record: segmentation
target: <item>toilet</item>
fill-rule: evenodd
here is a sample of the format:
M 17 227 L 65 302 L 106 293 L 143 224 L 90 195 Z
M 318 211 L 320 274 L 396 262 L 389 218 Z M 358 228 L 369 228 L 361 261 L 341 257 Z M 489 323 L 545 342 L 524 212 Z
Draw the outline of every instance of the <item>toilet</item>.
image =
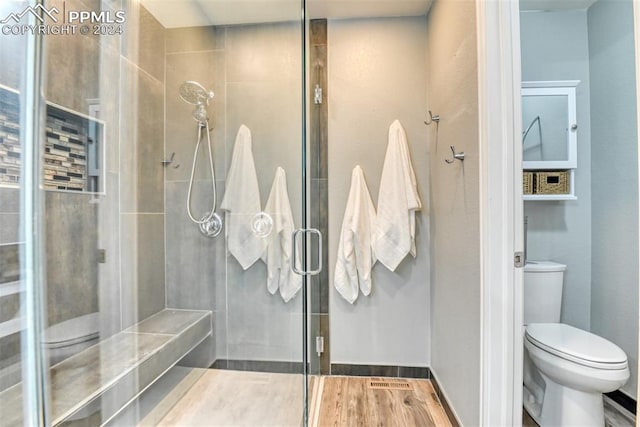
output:
M 560 322 L 563 280 L 566 265 L 544 261 L 527 263 L 524 270 L 524 376 L 523 403 L 526 411 L 541 427 L 552 426 L 604 426 L 603 393 L 618 390 L 628 379 L 630 374 L 626 355 L 621 348 L 607 340 L 594 334 Z
M 49 356 L 49 365 L 53 366 L 78 353 L 98 343 L 99 339 L 99 313 L 90 313 L 90 314 L 79 316 L 53 325 L 45 329 L 42 344 Z M 100 399 L 96 399 L 65 419 L 65 422 L 71 422 L 86 419 L 100 410 L 101 406 Z
M 97 343 L 99 339 L 99 313 L 91 313 L 89 314 L 80 316 L 52 325 L 44 331 L 43 347 L 48 352 L 50 367 Z

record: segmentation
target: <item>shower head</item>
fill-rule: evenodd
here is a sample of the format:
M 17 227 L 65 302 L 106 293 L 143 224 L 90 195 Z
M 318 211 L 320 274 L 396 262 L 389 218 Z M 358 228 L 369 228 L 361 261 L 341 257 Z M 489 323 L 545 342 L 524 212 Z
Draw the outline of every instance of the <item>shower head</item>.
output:
M 207 91 L 202 85 L 197 82 L 193 81 L 186 81 L 179 87 L 179 92 L 182 99 L 187 103 L 195 105 L 208 104 L 209 100 L 213 99 L 214 95 L 213 91 Z
M 204 124 L 208 121 L 206 107 L 210 99 L 213 99 L 214 95 L 213 91 L 208 91 L 200 84 L 194 81 L 186 81 L 179 87 L 179 92 L 182 99 L 189 104 L 196 105 L 196 108 L 192 114 L 195 120 L 204 126 Z

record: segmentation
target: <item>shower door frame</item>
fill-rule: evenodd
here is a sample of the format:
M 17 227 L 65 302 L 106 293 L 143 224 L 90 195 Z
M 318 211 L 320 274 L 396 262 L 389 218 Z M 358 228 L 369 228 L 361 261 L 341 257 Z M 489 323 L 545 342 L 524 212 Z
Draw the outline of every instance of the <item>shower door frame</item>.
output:
M 21 305 L 25 307 L 22 339 L 26 341 L 22 346 L 23 351 L 22 364 L 22 407 L 25 426 L 45 426 L 50 424 L 46 377 L 47 366 L 40 343 L 44 327 L 45 302 L 43 293 L 44 287 L 44 244 L 43 221 L 44 191 L 41 186 L 43 134 L 45 111 L 43 66 L 44 62 L 43 34 L 26 32 L 26 52 L 23 67 L 24 78 L 20 80 L 21 107 L 20 114 L 21 139 L 23 143 L 20 196 L 20 240 L 24 243 L 24 248 L 20 255 L 20 263 L 23 270 L 22 281 L 24 289 Z M 27 25 L 37 25 L 36 13 L 43 19 L 44 0 L 30 0 L 24 4 L 37 12 L 26 14 Z

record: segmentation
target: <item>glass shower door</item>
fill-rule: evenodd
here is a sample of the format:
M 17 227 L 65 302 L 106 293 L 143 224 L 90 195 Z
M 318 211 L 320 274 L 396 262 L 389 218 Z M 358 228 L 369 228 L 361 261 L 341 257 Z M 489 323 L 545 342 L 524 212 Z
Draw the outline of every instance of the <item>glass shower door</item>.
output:
M 179 14 L 173 2 L 136 1 L 92 2 L 68 0 L 33 4 L 17 2 L 0 19 L 32 5 L 34 13 L 25 14 L 55 27 L 76 19 L 76 30 L 33 37 L 42 43 L 42 51 L 20 50 L 17 38 L 3 32 L 0 47 L 0 101 L 18 96 L 22 107 L 43 112 L 41 118 L 30 118 L 33 134 L 24 133 L 23 122 L 6 125 L 20 127 L 20 143 L 15 150 L 3 147 L 14 138 L 0 138 L 0 159 L 10 150 L 18 167 L 32 160 L 34 181 L 0 182 L 0 249 L 3 262 L 27 254 L 31 285 L 23 295 L 29 310 L 18 310 L 33 328 L 22 334 L 33 351 L 3 355 L 0 371 L 16 359 L 35 376 L 0 382 L 0 407 L 12 406 L 21 419 L 23 411 L 14 402 L 24 401 L 27 417 L 13 425 L 133 425 L 137 423 L 167 425 L 250 425 L 254 424 L 299 425 L 305 419 L 307 394 L 307 362 L 306 276 L 291 272 L 292 261 L 300 272 L 308 268 L 306 239 L 302 234 L 296 251 L 292 240 L 294 230 L 307 228 L 306 219 L 303 4 L 298 0 L 269 5 L 258 1 L 238 4 L 205 0 L 181 1 Z M 10 200 L 22 191 L 30 201 L 34 222 Z M 12 69 L 22 55 L 33 54 L 30 75 Z M 29 242 L 4 234 L 17 217 Z M 9 288 L 22 278 L 2 276 L 0 295 L 4 304 Z M 21 396 L 12 392 L 29 384 L 42 385 Z M 219 234 L 211 222 L 211 208 L 223 224 Z M 3 119 L 17 107 L 4 104 L 0 113 Z M 24 82 L 13 82 L 20 75 L 41 76 Z M 232 403 L 246 406 L 228 406 L 228 396 L 242 396 Z M 0 179 L 15 175 L 0 168 Z

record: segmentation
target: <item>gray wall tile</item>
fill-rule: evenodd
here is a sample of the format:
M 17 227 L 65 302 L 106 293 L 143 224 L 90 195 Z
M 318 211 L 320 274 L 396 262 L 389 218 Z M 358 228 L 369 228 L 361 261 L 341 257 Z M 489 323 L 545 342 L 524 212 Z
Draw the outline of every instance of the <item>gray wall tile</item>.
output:
M 120 92 L 119 88 L 121 83 L 120 64 L 120 54 L 116 49 L 101 48 L 100 53 L 99 84 L 98 94 L 100 111 L 99 118 L 105 122 L 105 146 L 106 154 L 105 159 L 107 171 L 117 173 L 119 170 L 119 139 L 120 117 Z
M 164 81 L 164 65 L 165 33 L 164 27 L 141 5 L 137 2 L 126 2 L 127 26 L 125 33 L 126 39 L 122 46 L 123 55 L 130 60 L 138 65 L 145 71 L 158 80 Z
M 187 215 L 186 206 L 188 182 L 174 182 L 168 181 L 166 185 L 167 201 L 166 224 L 167 259 L 166 270 L 167 304 L 172 308 L 217 310 L 216 297 L 218 287 L 223 289 L 226 277 L 225 258 L 225 243 L 223 234 L 211 239 L 200 234 L 199 226 L 191 221 Z M 210 209 L 210 182 L 198 181 L 194 187 L 192 198 L 192 208 L 195 216 L 199 218 Z M 217 183 L 219 194 L 223 194 L 224 188 L 222 184 Z
M 19 35 L 3 35 L 0 39 L 0 63 L 3 65 L 0 68 L 0 84 L 16 89 L 20 87 L 21 77 L 25 75 L 22 71 L 23 63 L 25 60 L 26 45 L 27 37 Z M 20 12 L 23 8 L 18 5 L 15 9 L 9 9 L 15 12 Z
M 164 116 L 162 108 L 163 100 L 163 87 L 161 83 L 142 72 L 133 64 L 123 58 L 121 65 L 122 88 L 120 94 L 120 156 L 121 188 L 121 208 L 123 212 L 164 212 L 163 171 L 161 163 L 164 158 Z
M 301 304 L 301 293 L 285 305 L 279 295 L 271 295 L 266 288 L 266 269 L 261 260 L 244 272 L 235 259 L 230 256 L 226 259 L 228 263 L 228 318 L 227 335 L 229 359 L 250 360 L 273 360 L 294 361 L 301 360 L 302 335 Z
M 165 307 L 164 248 L 164 214 L 121 214 L 121 268 L 123 316 L 122 328 L 126 328 L 157 312 Z
M 0 244 L 14 243 L 19 241 L 19 222 L 20 218 L 19 211 L 19 200 L 20 190 L 16 188 L 1 187 L 0 190 Z
M 20 241 L 20 230 L 19 226 L 20 220 L 20 214 L 16 213 L 14 214 L 0 213 L 0 244 L 16 243 Z
M 139 319 L 143 319 L 165 307 L 165 281 L 164 262 L 165 258 L 164 241 L 164 215 L 156 214 L 139 214 L 138 219 L 138 290 L 139 294 L 138 307 Z
M 46 212 L 45 222 L 46 236 L 47 311 L 49 324 L 54 324 L 98 310 L 98 266 L 97 261 L 98 251 L 98 221 L 97 206 L 89 195 L 57 192 L 45 192 Z
M 166 53 L 204 51 L 224 49 L 225 33 L 225 28 L 221 27 L 208 26 L 206 27 L 174 28 L 166 30 Z
M 210 126 L 214 130 L 211 134 L 216 178 L 222 180 L 226 176 L 225 159 L 225 137 L 226 123 L 225 109 L 226 89 L 224 84 L 225 66 L 225 52 L 188 52 L 190 53 L 171 54 L 166 56 L 167 74 L 165 89 L 166 93 L 166 114 L 168 118 L 166 129 L 166 151 L 168 156 L 175 152 L 175 161 L 181 165 L 177 170 L 169 166 L 166 170 L 166 180 L 189 180 L 193 156 L 197 141 L 198 126 L 192 115 L 195 107 L 181 99 L 178 91 L 181 84 L 187 80 L 197 81 L 209 90 L 214 91 L 214 98 L 210 101 L 208 109 Z M 206 146 L 206 136 L 203 131 L 203 139 L 200 147 L 196 178 L 201 179 L 209 179 L 210 175 L 208 159 L 208 150 Z
M 20 257 L 20 245 L 16 244 L 0 244 L 0 283 L 4 283 L 13 282 L 19 280 L 21 276 Z
M 140 8 L 140 24 L 139 41 L 137 63 L 139 67 L 147 72 L 160 81 L 164 81 L 164 58 L 162 54 L 165 49 L 165 29 L 142 5 Z
M 14 188 L 2 187 L 0 190 L 0 213 L 20 213 L 19 206 L 20 202 L 19 198 L 20 196 L 20 191 L 18 188 Z
M 45 38 L 45 44 L 47 63 L 45 68 L 46 78 L 45 94 L 48 101 L 52 102 L 82 113 L 88 114 L 88 99 L 98 98 L 98 84 L 100 49 L 98 36 L 57 35 Z M 75 10 L 84 9 L 85 5 L 80 0 L 66 0 L 66 10 Z M 62 11 L 62 0 L 49 1 L 48 6 L 55 5 Z
M 118 175 L 109 171 L 106 175 L 106 182 L 105 195 L 99 197 L 98 214 L 98 247 L 106 252 L 106 262 L 98 264 L 99 295 L 100 327 L 101 338 L 105 338 L 121 330 L 120 304 L 121 300 L 120 271 L 121 262 L 120 255 L 120 236 L 119 187 Z

